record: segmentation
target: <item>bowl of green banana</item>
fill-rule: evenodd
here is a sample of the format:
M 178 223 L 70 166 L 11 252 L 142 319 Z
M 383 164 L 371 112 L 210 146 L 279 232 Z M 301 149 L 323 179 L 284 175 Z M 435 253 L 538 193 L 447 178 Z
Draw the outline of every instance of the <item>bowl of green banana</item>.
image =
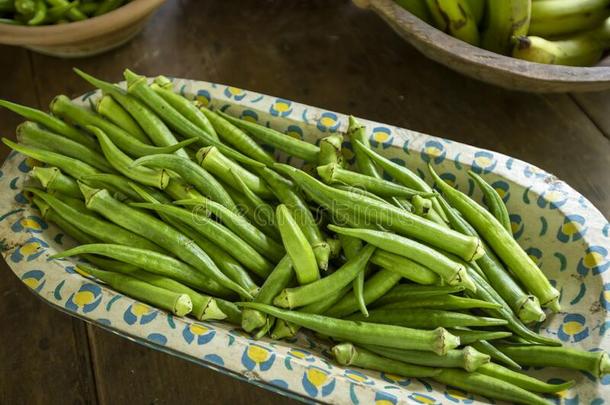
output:
M 610 89 L 610 69 L 604 57 L 610 46 L 610 0 L 354 0 L 355 5 L 372 10 L 384 20 L 401 36 L 427 57 L 470 77 L 509 89 L 532 92 L 580 92 Z
M 0 43 L 21 46 L 45 54 L 62 57 L 83 57 L 101 53 L 124 44 L 140 32 L 154 11 L 162 5 L 165 0 L 0 0 Z

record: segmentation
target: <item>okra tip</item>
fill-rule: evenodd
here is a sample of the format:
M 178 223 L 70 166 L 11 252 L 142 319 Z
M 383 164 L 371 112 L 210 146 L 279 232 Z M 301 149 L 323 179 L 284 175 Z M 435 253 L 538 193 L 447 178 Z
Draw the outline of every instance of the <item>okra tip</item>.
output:
M 94 195 L 95 195 L 102 190 L 91 187 L 80 181 L 77 181 L 79 187 L 85 199 L 85 203 L 88 203 Z
M 245 309 L 242 313 L 242 320 L 241 327 L 247 332 L 251 332 L 265 325 L 267 317 L 267 315 L 259 311 L 252 309 Z
M 40 198 L 36 196 L 34 196 L 33 201 L 36 206 L 40 212 L 43 219 L 47 220 L 47 215 L 50 208 L 50 207 L 45 201 Z
M 283 289 L 274 299 L 272 304 L 281 308 L 285 308 L 292 309 L 293 307 L 293 303 L 292 303 L 290 291 L 287 290 L 289 289 Z
M 464 368 L 466 371 L 473 372 L 481 366 L 490 362 L 491 357 L 488 355 L 480 352 L 474 348 L 470 346 L 466 346 L 463 350 L 464 362 Z
M 83 71 L 76 67 L 73 67 L 72 70 L 79 76 L 88 82 L 92 84 L 95 84 L 91 82 L 93 81 L 99 81 L 96 78 Z
M 129 69 L 125 69 L 123 73 L 128 85 L 129 88 L 133 85 L 139 84 L 142 80 L 146 80 L 146 76 L 139 75 Z
M 559 298 L 557 295 L 556 297 L 546 304 L 545 306 L 552 310 L 555 313 L 557 313 L 561 311 L 561 307 L 559 303 Z
M 348 132 L 352 132 L 357 130 L 363 126 L 357 121 L 357 120 L 354 116 L 350 115 L 348 118 Z
M 227 318 L 227 316 L 220 308 L 217 303 L 216 299 L 210 298 L 208 304 L 203 312 L 202 319 L 205 320 L 222 320 Z
M 295 336 L 298 330 L 298 326 L 286 321 L 282 320 L 277 320 L 275 326 L 271 332 L 270 337 L 275 340 L 280 340 L 286 338 L 290 338 Z
M 15 111 L 15 108 L 21 107 L 21 106 L 15 103 L 8 101 L 9 100 L 0 99 L 0 106 L 4 107 L 12 111 Z
M 208 154 L 213 153 L 217 148 L 214 146 L 207 146 L 200 148 L 196 153 L 195 158 L 197 162 L 200 166 Z
M 16 149 L 14 148 L 18 146 L 17 143 L 16 143 L 9 139 L 5 137 L 2 137 L 2 142 L 10 148 L 14 150 Z
M 576 380 L 569 380 L 565 382 L 558 384 L 549 384 L 547 385 L 552 385 L 553 393 L 559 393 L 563 391 L 569 390 L 571 388 L 576 384 Z
M 331 248 L 329 242 L 323 241 L 325 242 L 320 242 L 312 245 L 312 249 L 316 258 L 317 263 L 319 268 L 325 272 L 328 268 L 328 264 L 331 254 Z
M 331 352 L 337 362 L 341 365 L 347 366 L 351 364 L 357 356 L 357 352 L 355 347 L 350 343 L 341 343 L 332 347 Z
M 460 338 L 452 334 L 444 328 L 438 326 L 434 331 L 437 336 L 437 340 L 436 344 L 434 348 L 434 352 L 439 355 L 443 355 L 447 354 L 447 351 L 455 348 L 460 345 Z
M 477 291 L 477 287 L 473 280 L 469 276 L 465 268 L 462 267 L 456 274 L 453 280 L 449 280 L 449 284 L 460 284 L 464 286 L 466 290 L 473 292 L 473 293 Z
M 191 312 L 193 307 L 191 299 L 186 293 L 178 295 L 174 304 L 173 312 L 179 316 L 183 316 Z
M 333 175 L 338 164 L 334 163 L 330 163 L 322 166 L 318 166 L 316 170 L 321 179 L 326 183 L 332 183 L 333 181 Z
M 43 167 L 37 166 L 32 169 L 31 174 L 34 177 L 39 181 L 42 186 L 46 189 L 51 182 L 59 175 L 60 171 L 57 167 Z
M 72 250 L 70 249 L 68 250 L 67 250 L 59 252 L 49 256 L 49 259 L 59 259 L 71 256 L 73 255 L 69 250 Z
M 60 95 L 62 94 L 55 96 L 50 103 L 50 110 L 54 112 L 55 110 L 55 106 L 58 104 L 56 103 L 65 102 L 70 102 L 70 99 L 65 95 Z
M 529 296 L 518 310 L 517 314 L 520 320 L 527 324 L 528 323 L 537 322 L 541 322 L 546 319 L 546 315 L 540 306 L 537 298 L 533 296 Z

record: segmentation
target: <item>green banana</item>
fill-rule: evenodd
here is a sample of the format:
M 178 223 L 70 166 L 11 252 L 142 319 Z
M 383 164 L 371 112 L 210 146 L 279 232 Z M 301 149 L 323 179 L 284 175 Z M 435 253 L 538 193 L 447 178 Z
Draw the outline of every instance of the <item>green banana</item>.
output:
M 473 45 L 479 45 L 479 34 L 476 20 L 471 11 L 467 0 L 426 0 L 426 4 L 428 5 L 428 9 L 437 28 L 444 31 L 456 38 L 460 39 Z
M 531 0 L 487 0 L 485 18 L 483 23 L 482 36 L 481 41 L 483 48 L 497 53 L 506 54 L 510 54 L 515 38 L 521 36 L 527 35 L 530 23 L 531 9 Z
M 477 25 L 481 23 L 482 22 L 485 10 L 485 6 L 486 4 L 485 0 L 466 0 L 473 15 L 477 24 Z
M 601 57 L 605 49 L 610 47 L 610 17 L 599 28 L 555 41 L 548 40 L 536 36 L 520 37 L 517 42 L 513 50 L 513 57 L 539 63 L 563 65 L 576 66 L 590 66 L 596 63 Z
M 397 4 L 408 11 L 412 14 L 424 21 L 430 24 L 433 24 L 432 18 L 428 9 L 425 3 L 421 0 L 394 0 Z
M 610 16 L 610 0 L 545 0 L 532 2 L 532 12 L 530 28 L 528 34 L 529 35 L 548 37 L 563 35 L 585 30 L 590 30 L 601 24 L 606 18 Z

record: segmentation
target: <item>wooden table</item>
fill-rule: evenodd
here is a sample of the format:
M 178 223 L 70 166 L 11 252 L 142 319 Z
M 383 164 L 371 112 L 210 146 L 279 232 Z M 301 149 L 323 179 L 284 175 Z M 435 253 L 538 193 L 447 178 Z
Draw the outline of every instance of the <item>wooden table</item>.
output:
M 389 29 L 377 16 L 352 6 L 349 1 L 305 0 L 245 1 L 238 2 L 169 0 L 136 39 L 119 49 L 100 56 L 73 60 L 61 60 L 10 47 L 0 47 L 0 97 L 44 109 L 56 94 L 79 95 L 90 87 L 71 72 L 73 65 L 110 81 L 121 81 L 124 67 L 147 75 L 163 74 L 223 83 L 408 128 L 505 153 L 527 161 L 559 176 L 592 201 L 604 213 L 610 212 L 610 94 L 566 95 L 536 95 L 511 92 L 470 80 L 423 58 Z M 56 311 L 34 297 L 12 274 L 5 263 L 0 263 L 0 403 L 67 403 L 137 404 L 160 403 L 226 403 L 241 404 L 288 403 L 292 400 L 138 345 Z M 12 138 L 20 118 L 4 110 L 0 112 L 0 134 Z

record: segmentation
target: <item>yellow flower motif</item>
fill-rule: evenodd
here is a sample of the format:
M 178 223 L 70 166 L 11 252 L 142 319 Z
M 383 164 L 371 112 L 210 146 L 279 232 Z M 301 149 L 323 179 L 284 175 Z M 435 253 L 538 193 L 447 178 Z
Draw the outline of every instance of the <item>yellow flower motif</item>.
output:
M 562 225 L 562 232 L 567 235 L 572 235 L 577 233 L 581 230 L 582 226 L 582 225 L 576 222 L 571 221 Z
M 209 329 L 206 327 L 202 325 L 198 324 L 191 324 L 190 327 L 190 331 L 195 335 L 202 335 L 206 333 Z
M 485 156 L 477 156 L 475 159 L 476 164 L 480 167 L 484 168 L 489 166 L 491 165 L 493 161 L 489 157 Z
M 604 262 L 604 258 L 600 253 L 595 251 L 590 251 L 584 258 L 584 262 L 587 267 L 592 268 L 600 265 Z
M 75 295 L 73 299 L 74 303 L 75 303 L 80 307 L 82 307 L 93 302 L 96 298 L 94 294 L 90 291 L 80 291 L 75 294 Z
M 132 309 L 133 313 L 137 316 L 141 316 L 148 313 L 150 311 L 150 307 L 144 304 L 140 303 L 135 303 L 132 307 Z
M 439 148 L 435 146 L 429 146 L 425 148 L 425 153 L 429 155 L 430 157 L 435 158 L 439 157 L 442 153 L 442 149 Z
M 260 347 L 256 346 L 250 346 L 248 350 L 248 356 L 254 361 L 258 363 L 262 363 L 262 362 L 266 361 L 269 356 L 269 352 L 266 350 Z
M 325 384 L 326 381 L 328 377 L 328 375 L 322 371 L 314 368 L 307 370 L 307 377 L 310 382 L 316 387 L 320 387 Z

